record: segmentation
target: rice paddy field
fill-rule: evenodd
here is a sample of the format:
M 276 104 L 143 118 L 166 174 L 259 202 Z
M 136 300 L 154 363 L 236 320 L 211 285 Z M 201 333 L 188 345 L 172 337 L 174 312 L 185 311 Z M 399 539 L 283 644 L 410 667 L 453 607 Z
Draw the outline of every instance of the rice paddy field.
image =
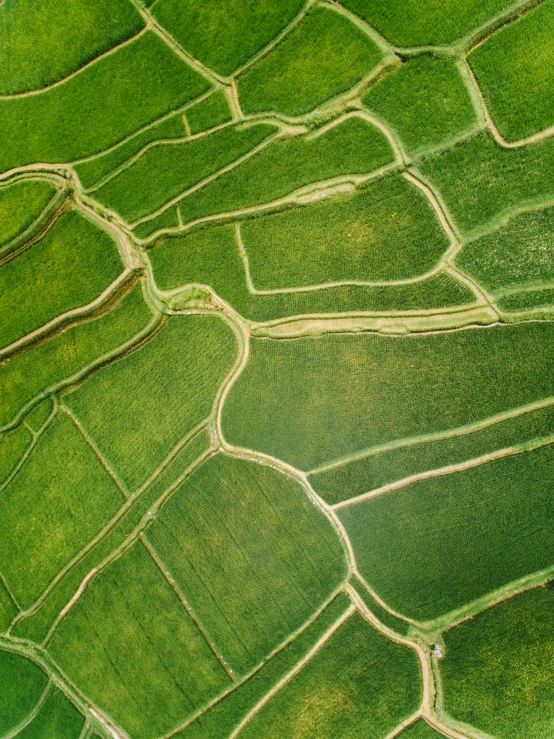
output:
M 553 0 L 0 0 L 0 739 L 554 739 L 554 40 Z

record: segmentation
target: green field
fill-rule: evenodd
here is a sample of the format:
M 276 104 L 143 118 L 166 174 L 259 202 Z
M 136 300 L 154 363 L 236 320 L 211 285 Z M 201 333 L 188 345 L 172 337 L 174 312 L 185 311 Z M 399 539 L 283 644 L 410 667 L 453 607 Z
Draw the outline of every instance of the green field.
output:
M 382 53 L 378 46 L 361 30 L 342 15 L 327 7 L 316 7 L 285 40 L 238 79 L 238 94 L 242 109 L 248 113 L 273 111 L 292 116 L 304 115 L 325 101 L 349 89 L 365 76 L 381 61 Z
M 363 98 L 363 104 L 396 132 L 410 156 L 416 156 L 429 149 L 445 143 L 460 135 L 477 122 L 469 92 L 453 59 L 436 59 L 430 56 L 418 56 L 402 65 L 380 80 Z
M 376 739 L 384 738 L 394 727 L 416 710 L 419 701 L 420 685 L 417 656 L 410 650 L 387 640 L 357 614 L 353 614 L 294 678 L 279 691 L 250 722 L 240 734 L 246 739 L 288 737 L 292 739 L 330 737 L 339 739 L 358 736 L 370 736 Z
M 554 125 L 554 115 L 552 111 L 554 103 L 554 63 L 551 50 L 554 27 L 554 2 L 547 0 L 541 6 L 494 34 L 470 54 L 468 59 L 487 102 L 493 119 L 500 133 L 509 141 L 514 141 L 534 134 L 541 130 Z
M 191 105 L 185 112 L 185 117 L 189 127 L 191 135 L 206 131 L 223 124 L 231 120 L 232 116 L 227 96 L 222 90 L 216 90 L 207 97 Z
M 424 720 L 419 720 L 403 731 L 400 735 L 401 739 L 443 739 L 445 735 L 436 731 L 428 724 Z
M 79 739 L 84 722 L 84 718 L 75 707 L 60 690 L 53 688 L 48 695 L 44 704 L 30 723 L 16 735 L 21 739 Z
M 547 309 L 543 315 L 547 318 L 554 303 L 554 290 L 550 289 L 539 290 L 541 289 L 527 292 L 521 292 L 507 295 L 503 297 L 498 301 L 498 305 L 501 310 L 508 312 L 513 312 L 528 311 L 533 309 L 538 310 L 540 315 L 541 309 Z
M 396 610 L 420 621 L 431 620 L 534 572 L 548 568 L 554 561 L 551 526 L 554 513 L 551 493 L 554 455 L 554 447 L 548 447 L 505 458 L 454 474 L 420 481 L 393 492 L 386 493 L 338 511 L 353 546 L 360 573 L 382 598 Z
M 38 701 L 48 682 L 46 674 L 38 667 L 29 660 L 21 656 L 0 649 L 0 684 L 2 688 L 0 692 L 0 730 L 5 736 L 26 718 Z
M 310 503 L 300 485 L 271 468 L 252 461 L 218 456 L 203 465 L 171 498 L 147 533 L 147 539 L 165 564 L 183 596 L 204 626 L 207 634 L 235 675 L 245 674 L 304 623 L 338 585 L 345 574 L 344 555 L 337 536 L 328 520 Z
M 479 729 L 502 739 L 538 738 L 550 735 L 554 719 L 553 663 L 554 653 L 553 624 L 554 602 L 554 589 L 551 585 L 530 590 L 501 603 L 445 633 L 446 658 L 441 665 L 446 711 L 459 720 L 471 723 Z
M 31 226 L 40 216 L 57 191 L 50 183 L 36 180 L 22 180 L 0 189 L 0 247 L 4 247 Z
M 0 484 L 4 482 L 11 474 L 23 456 L 32 440 L 32 435 L 25 427 L 20 426 L 12 431 L 7 433 L 0 438 Z

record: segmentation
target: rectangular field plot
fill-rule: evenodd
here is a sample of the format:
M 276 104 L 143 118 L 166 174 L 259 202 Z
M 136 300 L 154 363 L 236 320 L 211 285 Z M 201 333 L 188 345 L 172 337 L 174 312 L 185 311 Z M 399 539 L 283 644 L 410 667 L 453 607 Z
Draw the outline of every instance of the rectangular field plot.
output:
M 36 180 L 23 180 L 4 187 L 0 188 L 0 247 L 4 246 L 21 234 L 36 221 L 57 192 L 56 188 L 48 182 Z
M 118 346 L 130 341 L 152 321 L 152 313 L 142 299 L 140 286 L 136 286 L 108 313 L 70 328 L 44 343 L 39 344 L 25 352 L 11 357 L 0 364 L 0 425 L 6 424 L 23 406 L 48 388 L 79 372 L 83 372 L 99 357 L 115 350 Z
M 4 347 L 64 312 L 92 301 L 117 278 L 123 268 L 115 242 L 103 231 L 75 211 L 71 211 L 61 217 L 40 241 L 0 268 L 0 312 L 3 317 L 0 332 L 0 345 Z
M 0 731 L 5 737 L 14 729 L 29 715 L 39 700 L 48 683 L 48 679 L 45 673 L 36 665 L 25 657 L 6 651 L 0 650 L 0 670 L 2 690 L 0 692 Z
M 212 94 L 187 108 L 185 116 L 192 135 L 207 130 L 231 120 L 232 116 L 227 97 L 225 93 L 221 90 L 215 90 Z
M 315 7 L 289 35 L 274 49 L 238 78 L 238 92 L 240 105 L 246 113 L 273 111 L 292 116 L 305 114 L 327 100 L 349 89 L 369 73 L 382 58 L 382 52 L 375 42 L 356 25 L 330 7 Z
M 240 228 L 253 284 L 259 289 L 275 289 L 329 283 L 333 281 L 383 281 L 407 278 L 422 274 L 434 267 L 450 243 L 424 193 L 401 176 L 395 175 L 373 182 L 351 195 L 329 199 L 303 207 L 245 221 Z
M 58 572 L 100 529 L 124 501 L 122 494 L 77 429 L 66 416 L 59 415 L 44 433 L 30 457 L 2 493 L 0 500 L 0 569 L 19 604 L 24 608 L 30 606 Z
M 151 121 L 183 105 L 208 89 L 208 84 L 200 75 L 175 55 L 171 49 L 153 33 L 148 31 L 142 34 L 130 43 L 82 70 L 59 85 L 33 95 L 0 100 L 0 117 L 3 122 L 4 145 L 0 157 L 0 171 L 34 162 L 65 162 L 90 155 L 114 144 Z
M 143 153 L 138 159 L 94 193 L 95 199 L 120 214 L 125 221 L 132 222 L 157 210 L 185 190 L 246 154 L 278 129 L 265 123 L 246 127 L 227 127 L 206 136 L 189 141 L 159 144 Z
M 554 197 L 554 140 L 550 139 L 520 148 L 504 149 L 497 145 L 489 134 L 483 133 L 443 153 L 424 161 L 417 166 L 440 193 L 460 230 L 468 237 L 478 236 L 486 229 L 502 224 L 501 217 L 505 217 L 519 207 L 536 204 L 549 203 Z
M 444 688 L 445 710 L 456 719 L 471 724 L 483 732 L 504 739 L 520 737 L 537 738 L 550 736 L 554 720 L 554 588 L 550 584 L 511 597 L 445 633 L 446 657 L 440 664 Z
M 377 450 L 361 458 L 309 475 L 310 484 L 331 505 L 419 473 L 440 468 L 484 455 L 494 451 L 554 433 L 554 404 L 543 408 L 529 411 L 503 421 L 494 422 L 481 429 L 453 429 L 447 438 L 418 441 L 416 437 L 392 449 Z
M 58 688 L 52 688 L 41 708 L 31 721 L 17 735 L 18 739 L 79 739 L 84 723 L 84 718 L 78 710 Z
M 271 689 L 295 667 L 345 612 L 351 603 L 346 593 L 339 593 L 314 621 L 286 646 L 269 660 L 256 672 L 221 701 L 217 703 L 176 735 L 176 739 L 212 739 L 217 736 L 229 736 L 245 717 Z
M 33 0 L 8 0 L 0 13 L 0 67 L 3 71 L 0 87 L 0 94 L 5 95 L 34 90 L 53 83 L 69 74 L 138 31 L 143 25 L 140 15 L 129 0 L 97 0 L 92 4 L 82 0 L 42 0 L 39 14 Z
M 49 653 L 78 688 L 134 739 L 153 739 L 165 734 L 230 685 L 231 680 L 194 621 L 164 576 L 141 543 L 137 542 L 94 579 L 58 627 L 49 648 Z
M 549 208 L 520 214 L 510 219 L 506 225 L 494 231 L 466 244 L 456 257 L 456 263 L 466 272 L 472 275 L 491 293 L 496 297 L 501 297 L 507 292 L 531 286 L 539 287 L 543 284 L 554 283 L 554 208 Z
M 417 656 L 411 649 L 391 642 L 366 622 L 359 614 L 355 613 L 338 629 L 311 659 L 252 719 L 239 734 L 245 739 L 261 739 L 279 737 L 290 739 L 305 739 L 365 737 L 383 739 L 400 723 L 417 709 L 420 698 L 421 683 Z
M 554 446 L 547 447 L 493 461 L 468 470 L 420 481 L 398 490 L 380 495 L 337 511 L 352 543 L 360 573 L 382 598 L 395 610 L 420 621 L 427 621 L 454 610 L 509 583 L 554 564 L 554 544 L 552 534 L 554 503 L 551 492 L 554 479 Z
M 413 156 L 456 137 L 476 123 L 476 115 L 470 96 L 454 60 L 438 59 L 428 56 L 418 56 L 406 62 L 391 72 L 374 85 L 363 98 L 364 105 L 378 116 L 399 135 L 408 154 Z
M 355 115 L 311 138 L 301 137 L 277 142 L 250 159 L 184 199 L 180 207 L 183 224 L 210 215 L 238 210 L 273 201 L 313 182 L 347 174 L 365 174 L 394 161 L 394 155 L 389 142 L 381 131 L 363 119 Z
M 538 312 L 540 316 L 542 310 L 546 311 L 544 317 L 549 317 L 551 310 L 554 305 L 554 289 L 535 290 L 526 292 L 518 292 L 501 297 L 497 303 L 500 310 L 507 312 L 526 312 L 531 310 L 535 313 Z
M 105 458 L 131 490 L 141 484 L 179 440 L 210 413 L 218 387 L 235 360 L 236 342 L 232 331 L 226 323 L 217 317 L 178 316 L 169 320 L 157 335 L 139 350 L 99 371 L 75 392 L 64 397 L 64 401 L 77 416 L 94 440 Z
M 363 450 L 395 440 L 454 428 L 478 421 L 504 411 L 554 395 L 554 377 L 551 370 L 554 335 L 554 327 L 548 324 L 530 323 L 511 326 L 480 328 L 416 336 L 344 335 L 326 335 L 315 341 L 311 338 L 277 341 L 255 340 L 251 342 L 248 364 L 231 389 L 225 403 L 222 420 L 224 437 L 231 443 L 265 452 L 306 471 Z
M 185 4 L 177 0 L 158 0 L 152 10 L 155 17 L 187 51 L 220 74 L 227 75 L 246 63 L 275 38 L 304 6 L 303 0 L 281 0 L 277 3 L 267 0 L 248 2 L 241 0 L 226 0 L 225 13 L 221 12 L 221 0 L 190 0 Z
M 327 519 L 313 504 L 298 483 L 265 465 L 220 455 L 208 461 L 185 482 L 164 507 L 147 533 L 147 539 L 157 552 L 213 642 L 235 674 L 245 674 L 297 630 L 332 593 L 346 573 L 345 556 L 336 533 Z
M 521 139 L 554 125 L 554 59 L 552 53 L 552 39 L 554 32 L 554 2 L 548 0 L 516 21 L 501 29 L 488 38 L 468 55 L 468 59 L 486 99 L 492 117 L 501 135 L 510 142 Z

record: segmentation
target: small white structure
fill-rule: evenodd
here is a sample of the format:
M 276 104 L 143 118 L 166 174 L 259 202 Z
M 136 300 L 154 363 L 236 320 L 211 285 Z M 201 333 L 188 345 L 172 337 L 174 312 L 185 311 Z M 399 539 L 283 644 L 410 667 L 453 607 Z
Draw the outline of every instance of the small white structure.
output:
M 441 648 L 440 643 L 435 641 L 433 644 L 433 648 L 432 649 L 433 655 L 439 659 L 443 656 Z

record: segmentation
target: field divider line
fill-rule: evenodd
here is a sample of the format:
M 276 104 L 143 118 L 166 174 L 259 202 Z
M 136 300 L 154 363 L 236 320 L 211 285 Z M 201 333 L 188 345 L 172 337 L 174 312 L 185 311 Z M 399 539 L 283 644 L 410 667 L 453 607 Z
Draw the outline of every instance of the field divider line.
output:
M 1 571 L 0 573 L 0 582 L 3 586 L 13 604 L 20 613 L 23 610 L 18 602 L 18 601 L 12 592 L 9 586 L 5 577 Z
M 52 689 L 53 685 L 52 681 L 49 679 L 46 686 L 40 695 L 36 703 L 26 717 L 7 733 L 2 735 L 1 739 L 12 739 L 23 730 L 32 722 L 44 705 Z
M 0 360 L 15 353 L 20 353 L 42 339 L 49 338 L 51 334 L 59 333 L 60 329 L 70 326 L 78 325 L 82 321 L 72 319 L 81 319 L 85 321 L 95 315 L 96 309 L 100 309 L 111 303 L 122 291 L 124 295 L 137 281 L 138 277 L 129 267 L 125 267 L 122 273 L 92 301 L 82 306 L 66 311 L 19 339 L 0 349 Z
M 396 611 L 385 602 L 368 583 L 355 566 L 353 569 L 353 574 L 365 589 L 373 600 L 375 600 L 383 609 L 396 618 L 417 628 L 421 626 L 420 622 L 410 618 Z M 370 611 L 372 609 L 368 606 L 367 606 Z
M 487 290 L 480 286 L 477 281 L 467 275 L 457 267 L 450 264 L 444 267 L 445 272 L 464 284 L 474 293 L 477 303 L 487 307 L 495 313 L 498 320 L 499 318 L 498 312 L 496 309 L 496 304 L 493 296 L 489 294 Z
M 384 739 L 395 739 L 407 728 L 412 725 L 418 720 L 423 717 L 423 712 L 421 708 L 414 713 L 403 721 L 388 734 Z
M 331 506 L 334 511 L 363 502 L 374 497 L 406 487 L 415 482 L 465 471 L 506 457 L 531 451 L 554 443 L 554 434 L 533 441 L 497 450 L 472 459 L 415 474 L 380 487 L 338 503 Z
M 19 99 L 36 96 L 50 91 L 63 85 L 98 62 L 115 53 L 126 46 L 131 44 L 142 36 L 149 30 L 146 25 L 135 34 L 126 39 L 119 44 L 104 52 L 77 69 L 68 75 L 56 81 L 50 85 L 37 89 L 9 95 L 0 95 L 0 101 Z
M 90 734 L 92 728 L 88 719 L 85 719 L 85 721 L 82 729 L 77 739 L 89 739 Z
M 228 739 L 236 739 L 242 731 L 269 701 L 299 673 L 304 667 L 321 649 L 342 625 L 356 610 L 355 606 L 352 604 L 335 622 L 296 665 L 267 692 L 264 696 L 246 715 L 229 736 Z
M 554 290 L 554 282 L 548 282 L 550 283 L 532 284 L 503 288 L 494 293 L 497 300 L 506 297 L 523 293 L 525 294 L 547 290 Z
M 377 45 L 383 54 L 394 53 L 394 47 L 372 26 L 346 7 L 335 2 L 330 2 L 326 0 L 319 0 L 318 5 L 334 11 L 345 17 L 355 25 Z

